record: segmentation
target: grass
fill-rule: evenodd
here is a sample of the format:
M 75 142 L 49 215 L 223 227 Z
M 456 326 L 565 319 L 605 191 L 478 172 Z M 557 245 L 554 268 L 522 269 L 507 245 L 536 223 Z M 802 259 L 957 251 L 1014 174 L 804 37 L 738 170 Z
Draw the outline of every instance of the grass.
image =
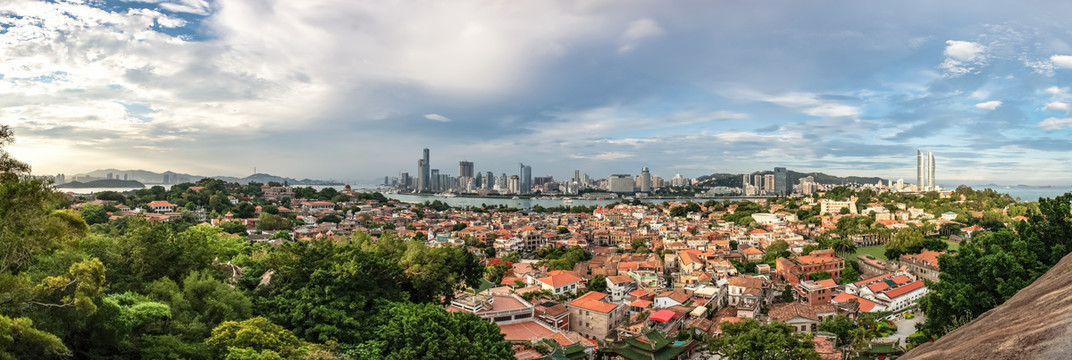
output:
M 861 255 L 870 255 L 871 257 L 886 261 L 890 260 L 884 255 L 885 249 L 885 245 L 876 245 L 878 246 L 858 247 L 856 253 L 846 256 L 846 261 L 855 261 Z M 947 250 L 959 250 L 959 244 L 947 241 L 945 242 L 949 245 Z

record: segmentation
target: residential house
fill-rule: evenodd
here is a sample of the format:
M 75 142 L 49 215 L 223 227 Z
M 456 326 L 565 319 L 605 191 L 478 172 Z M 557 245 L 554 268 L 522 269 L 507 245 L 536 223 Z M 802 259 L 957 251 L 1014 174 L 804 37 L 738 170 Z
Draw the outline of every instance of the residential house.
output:
M 570 330 L 575 331 L 587 338 L 603 342 L 612 337 L 612 331 L 617 328 L 625 318 L 627 307 L 623 305 L 607 302 L 608 295 L 604 293 L 591 291 L 568 303 Z
M 825 319 L 836 316 L 837 312 L 834 306 L 829 304 L 817 305 L 811 305 L 793 302 L 788 304 L 772 306 L 768 314 L 771 320 L 782 322 L 792 326 L 798 332 L 814 332 L 818 331 L 818 325 Z

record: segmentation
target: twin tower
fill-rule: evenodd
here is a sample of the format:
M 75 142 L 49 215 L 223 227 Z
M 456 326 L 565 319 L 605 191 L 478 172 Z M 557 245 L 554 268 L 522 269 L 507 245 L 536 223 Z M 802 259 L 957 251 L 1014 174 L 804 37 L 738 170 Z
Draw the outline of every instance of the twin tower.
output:
M 922 191 L 935 190 L 935 162 L 933 154 L 930 152 L 927 153 L 927 158 L 924 158 L 923 152 L 917 149 L 917 183 L 918 191 Z

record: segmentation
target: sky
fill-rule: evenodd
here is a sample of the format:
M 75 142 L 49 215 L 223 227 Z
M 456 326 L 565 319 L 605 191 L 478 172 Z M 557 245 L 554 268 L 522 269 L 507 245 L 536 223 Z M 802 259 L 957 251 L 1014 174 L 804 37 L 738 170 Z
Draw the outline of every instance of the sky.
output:
M 17 140 L 7 149 L 39 174 L 76 173 L 111 167 L 241 177 L 257 171 L 298 178 L 365 179 L 415 171 L 422 147 L 431 149 L 431 166 L 456 176 L 458 160 L 474 161 L 476 171 L 515 174 L 520 162 L 532 166 L 533 175 L 571 178 L 575 168 L 598 179 L 612 173 L 638 174 L 644 165 L 663 177 L 766 171 L 774 167 L 915 181 L 915 150 L 934 152 L 937 183 L 1069 184 L 1072 178 L 1072 1 L 679 1 L 597 0 L 432 1 L 196 0 L 53 1 L 0 0 L 0 124 L 11 125 Z

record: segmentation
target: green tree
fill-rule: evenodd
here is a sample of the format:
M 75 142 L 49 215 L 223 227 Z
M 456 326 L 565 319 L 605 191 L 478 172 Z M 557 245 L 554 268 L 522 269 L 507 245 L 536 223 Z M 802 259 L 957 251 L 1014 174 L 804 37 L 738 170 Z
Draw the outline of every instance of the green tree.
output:
M 921 232 L 917 229 L 909 227 L 900 229 L 886 245 L 885 255 L 889 260 L 898 259 L 903 254 L 919 253 L 923 246 L 924 238 Z
M 790 303 L 794 301 L 794 295 L 792 287 L 789 285 L 785 285 L 785 286 L 781 294 L 781 298 L 784 303 Z
M 841 273 L 841 284 L 848 284 L 859 280 L 860 274 L 852 265 L 846 264 L 845 268 Z
M 607 287 L 606 277 L 600 274 L 594 276 L 588 281 L 587 286 L 588 290 L 593 291 L 601 292 L 605 292 Z
M 249 202 L 241 202 L 237 207 L 233 215 L 237 218 L 245 219 L 254 217 L 256 210 L 255 205 Z
M 181 288 L 177 283 L 168 278 L 162 278 L 147 285 L 146 290 L 152 300 L 168 304 L 173 314 L 171 325 L 173 329 L 172 333 L 184 335 L 188 339 L 202 339 L 208 337 L 212 329 L 224 321 L 241 320 L 251 317 L 252 301 L 242 292 L 211 276 L 206 272 L 193 271 L 183 279 Z
M 385 322 L 376 329 L 377 338 L 365 344 L 360 350 L 358 358 L 398 360 L 421 359 L 433 360 L 442 359 L 513 359 L 514 352 L 496 325 L 469 313 L 449 313 L 439 306 L 432 304 L 395 303 L 384 309 L 377 317 Z
M 829 317 L 820 323 L 818 327 L 818 331 L 828 332 L 837 335 L 840 344 L 844 344 L 849 342 L 849 338 L 853 329 L 855 329 L 855 323 L 852 319 L 842 315 L 838 315 L 833 317 Z
M 788 258 L 792 255 L 789 251 L 789 245 L 786 241 L 782 240 L 778 240 L 773 243 L 766 248 L 765 260 L 769 262 L 775 260 L 780 257 Z
M 219 224 L 219 228 L 228 233 L 243 236 L 247 236 L 247 226 L 238 221 L 227 221 Z
M 821 358 L 814 349 L 814 345 L 810 336 L 797 332 L 789 325 L 779 322 L 772 322 L 766 325 L 761 325 L 755 319 L 747 319 L 738 323 L 724 322 L 720 324 L 723 335 L 708 341 L 709 349 L 727 359 L 760 360 L 796 360 L 803 359 L 816 360 Z
M 205 344 L 220 358 L 233 359 L 282 359 L 297 358 L 304 342 L 284 327 L 275 324 L 263 317 L 256 317 L 241 322 L 231 321 L 224 322 L 211 331 L 211 336 L 205 340 Z
M 109 218 L 109 215 L 103 206 L 90 203 L 82 206 L 79 211 L 82 217 L 88 225 L 98 224 L 108 222 Z
M 683 217 L 687 216 L 688 212 L 685 206 L 675 206 L 670 209 L 670 216 L 675 217 Z
M 70 355 L 70 351 L 56 335 L 34 328 L 32 320 L 24 317 L 16 318 L 10 318 L 6 316 L 0 315 L 0 359 L 27 359 L 45 357 L 57 357 Z
M 818 271 L 814 272 L 809 275 L 809 279 L 812 280 L 816 281 L 830 279 L 832 278 L 832 275 L 825 271 Z
M 259 216 L 256 224 L 256 228 L 263 231 L 290 230 L 293 226 L 290 220 L 279 215 L 272 214 L 267 212 L 262 212 Z

